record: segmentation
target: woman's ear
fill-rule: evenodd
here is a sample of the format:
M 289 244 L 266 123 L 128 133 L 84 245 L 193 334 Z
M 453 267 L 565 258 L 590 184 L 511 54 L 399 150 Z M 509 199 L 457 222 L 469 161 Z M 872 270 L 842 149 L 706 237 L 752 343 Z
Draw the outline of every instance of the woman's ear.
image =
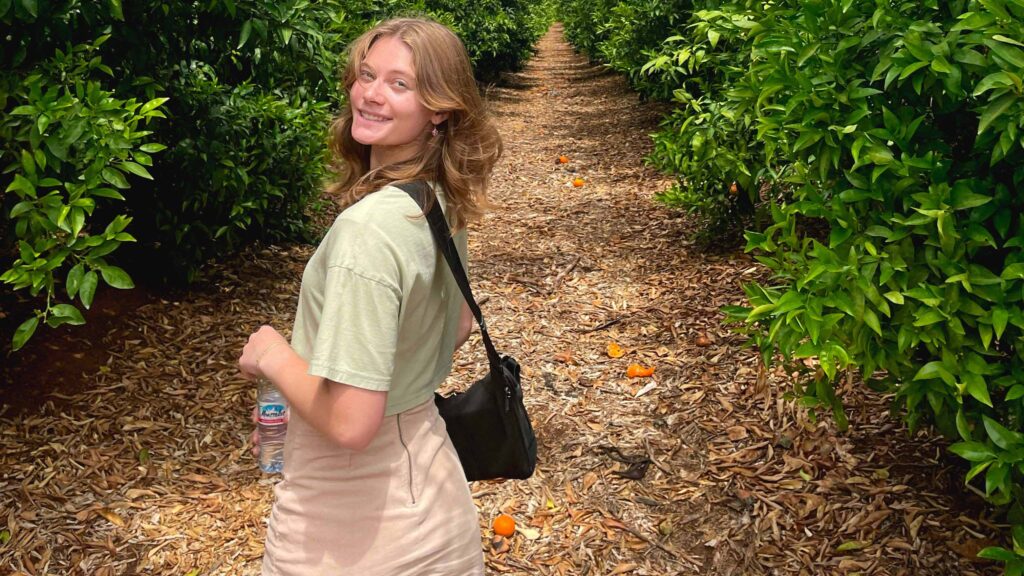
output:
M 448 120 L 449 116 L 449 112 L 445 111 L 432 113 L 431 122 L 436 126 Z

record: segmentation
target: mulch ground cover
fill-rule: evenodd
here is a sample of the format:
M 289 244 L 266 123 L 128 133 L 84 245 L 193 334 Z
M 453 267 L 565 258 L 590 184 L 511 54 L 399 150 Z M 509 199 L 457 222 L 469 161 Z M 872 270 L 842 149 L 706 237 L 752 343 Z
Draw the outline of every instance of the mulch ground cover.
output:
M 671 182 L 642 163 L 665 107 L 640 102 L 619 77 L 573 53 L 556 25 L 541 41 L 529 66 L 486 91 L 507 147 L 493 181 L 494 210 L 471 234 L 469 267 L 496 343 L 523 363 L 526 400 L 538 435 L 540 466 L 529 481 L 474 483 L 472 489 L 480 511 L 481 543 L 490 573 L 525 575 L 944 575 L 999 574 L 997 567 L 972 558 L 999 533 L 977 497 L 963 488 L 961 467 L 928 430 L 912 435 L 888 411 L 888 401 L 853 381 L 843 389 L 851 430 L 840 434 L 828 416 L 817 419 L 782 396 L 791 388 L 791 377 L 777 368 L 761 369 L 755 352 L 721 324 L 720 306 L 742 303 L 741 283 L 766 276 L 753 260 L 740 252 L 708 253 L 693 246 L 693 221 L 653 201 Z M 263 247 L 210 267 L 201 281 L 180 298 L 149 298 L 123 316 L 102 338 L 93 339 L 81 382 L 40 382 L 51 394 L 36 406 L 0 411 L 0 574 L 258 574 L 273 479 L 260 474 L 246 444 L 255 389 L 238 376 L 235 361 L 247 334 L 264 322 L 289 332 L 302 270 L 311 245 Z M 483 349 L 475 335 L 458 356 L 448 388 L 470 381 L 483 370 Z M 516 518 L 519 530 L 510 538 L 492 537 L 490 520 L 502 511 Z M 7 399 L 33 385 L 22 369 L 18 382 L 5 381 Z M 651 377 L 629 378 L 626 369 L 633 363 L 656 368 Z

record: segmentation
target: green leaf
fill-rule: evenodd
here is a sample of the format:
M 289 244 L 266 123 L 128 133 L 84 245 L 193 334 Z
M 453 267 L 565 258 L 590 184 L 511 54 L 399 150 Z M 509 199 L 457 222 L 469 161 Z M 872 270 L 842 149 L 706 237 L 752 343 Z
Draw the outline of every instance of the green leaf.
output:
M 78 262 L 68 273 L 65 286 L 67 294 L 69 298 L 74 298 L 78 291 L 85 273 L 85 267 L 83 262 Z
M 1000 42 L 1011 44 L 1018 46 L 1024 47 L 1024 43 L 1002 35 L 996 33 L 992 38 Z M 1020 2 L 1020 0 L 1012 0 L 1020 7 L 1024 8 L 1024 3 Z
M 942 73 L 946 74 L 951 73 L 955 70 L 950 63 L 942 56 L 938 55 L 932 60 L 931 65 L 932 70 L 938 73 Z
M 920 368 L 913 378 L 913 380 L 925 380 L 939 378 L 943 379 L 945 381 L 953 380 L 952 375 L 945 367 L 941 361 L 931 361 Z
M 747 318 L 747 322 L 752 322 L 757 320 L 766 316 L 775 309 L 776 305 L 774 304 L 765 304 L 756 307 L 751 311 Z
M 166 149 L 168 147 L 159 143 L 148 143 L 141 146 L 140 149 L 142 152 L 149 153 L 157 153 Z
M 111 167 L 102 168 L 101 175 L 103 180 L 120 189 L 128 189 L 130 186 L 123 174 L 118 170 Z
M 879 320 L 875 312 L 865 306 L 863 313 L 864 322 L 878 335 L 883 336 Z
M 995 120 L 1001 115 L 1013 104 L 1020 98 L 1016 94 L 1008 93 L 986 106 L 980 117 L 978 129 L 978 134 L 980 134 Z
M 20 174 L 15 174 L 14 178 L 4 191 L 6 192 L 17 191 L 21 191 L 25 193 L 25 195 L 35 198 L 37 197 L 35 187 L 32 182 Z
M 986 495 L 990 495 L 998 491 L 1006 492 L 1006 481 L 1009 475 L 1010 467 L 1001 463 L 997 462 L 988 468 L 985 478 L 985 489 Z
M 979 323 L 977 327 L 983 345 L 986 350 L 988 349 L 992 341 L 992 327 L 986 324 Z
M 897 291 L 891 291 L 884 294 L 884 297 L 895 304 L 901 305 L 904 304 L 904 299 L 903 294 Z
M 978 552 L 977 557 L 979 558 L 1004 562 L 1011 562 L 1016 561 L 1017 557 L 1013 552 L 1001 547 L 987 547 Z
M 992 197 L 987 195 L 972 193 L 969 188 L 963 187 L 954 187 L 951 194 L 952 207 L 956 210 L 960 210 L 972 208 L 983 205 L 991 201 Z
M 236 49 L 241 49 L 245 45 L 251 34 L 252 30 L 252 20 L 247 20 L 243 25 L 240 33 L 240 37 Z
M 85 308 L 89 309 L 93 301 L 98 282 L 98 275 L 94 270 L 90 270 L 83 276 L 79 290 L 79 298 Z
M 34 20 L 38 15 L 38 9 L 37 0 L 19 0 L 22 6 L 32 17 Z
M 125 197 L 119 192 L 111 188 L 105 188 L 101 188 L 93 189 L 90 193 L 94 196 L 114 199 L 121 200 L 125 200 Z
M 712 29 L 709 29 L 707 34 L 709 42 L 713 48 L 716 47 L 718 42 L 720 38 L 720 33 Z
M 978 401 L 992 408 L 993 406 L 984 377 L 979 374 L 973 373 L 965 373 L 963 377 L 967 392 Z
M 1018 279 L 1024 279 L 1024 263 L 1015 263 L 1009 265 L 1004 268 L 1000 277 L 1005 280 Z
M 1006 450 L 1012 450 L 1022 443 L 1022 434 L 1007 429 L 987 415 L 983 415 L 984 426 L 989 437 L 997 446 Z
M 16 329 L 12 339 L 12 349 L 16 351 L 23 347 L 25 343 L 29 340 L 34 333 L 39 323 L 39 316 L 33 316 L 26 320 Z
M 996 42 L 986 42 L 986 44 L 991 50 L 997 56 L 1019 70 L 1024 68 L 1024 51 L 1014 46 Z
M 155 98 L 145 103 L 139 110 L 139 115 L 143 115 L 157 108 L 168 101 L 170 98 L 162 97 L 160 98 Z M 146 144 L 141 147 L 143 152 L 155 152 L 167 148 L 159 144 Z M 146 150 L 147 146 L 154 146 L 161 147 L 157 150 Z
M 1000 339 L 1007 325 L 1009 318 L 1009 313 L 1005 308 L 999 307 L 992 308 L 992 324 L 995 334 L 996 340 Z
M 988 460 L 994 460 L 996 456 L 992 449 L 985 444 L 978 442 L 971 441 L 969 442 L 959 442 L 950 446 L 949 450 L 967 460 L 973 462 L 982 462 Z
M 1005 397 L 1006 400 L 1009 401 L 1015 400 L 1024 397 L 1024 385 L 1016 384 L 1010 388 Z
M 85 324 L 85 320 L 80 311 L 75 306 L 68 304 L 59 304 L 51 308 L 51 313 L 58 317 L 67 319 L 65 323 L 76 325 L 80 325 Z
M 126 171 L 147 179 L 153 180 L 153 178 L 146 168 L 134 162 L 125 161 L 118 166 Z
M 957 412 L 955 422 L 958 433 L 964 441 L 971 441 L 972 438 L 971 429 L 967 422 L 962 406 Z
M 110 8 L 110 13 L 111 17 L 117 20 L 121 21 L 125 20 L 122 8 L 121 0 L 108 0 Z
M 930 62 L 923 61 L 919 61 L 911 64 L 905 67 L 902 71 L 899 76 L 899 80 L 904 80 L 918 70 L 919 70 L 930 65 Z
M 16 204 L 10 211 L 9 218 L 13 220 L 22 214 L 30 211 L 34 209 L 35 205 L 33 201 L 23 201 Z
M 972 95 L 977 96 L 991 89 L 1001 87 L 1008 87 L 1013 85 L 1013 81 L 1005 71 L 1000 71 L 989 74 L 979 81 Z
M 997 461 L 990 459 L 973 464 L 965 476 L 965 484 L 968 483 L 975 477 L 986 469 L 991 465 Z
M 926 326 L 943 321 L 946 317 L 938 310 L 930 308 L 924 310 L 924 312 L 919 314 L 915 314 L 917 318 L 913 324 L 916 327 Z
M 129 275 L 122 269 L 116 266 L 108 265 L 100 268 L 103 279 L 107 284 L 115 288 L 122 289 L 129 289 L 134 288 L 134 284 Z

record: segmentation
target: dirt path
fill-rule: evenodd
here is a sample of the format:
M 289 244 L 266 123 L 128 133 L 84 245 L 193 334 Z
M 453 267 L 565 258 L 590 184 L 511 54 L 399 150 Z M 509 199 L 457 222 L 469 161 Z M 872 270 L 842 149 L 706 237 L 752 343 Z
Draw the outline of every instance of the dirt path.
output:
M 885 413 L 884 399 L 864 396 L 858 384 L 847 391 L 852 432 L 843 435 L 784 400 L 785 374 L 759 371 L 756 355 L 720 325 L 719 306 L 742 301 L 741 283 L 763 273 L 745 255 L 709 256 L 690 248 L 688 221 L 651 200 L 671 183 L 642 165 L 663 109 L 638 102 L 620 79 L 574 55 L 555 26 L 527 68 L 487 94 L 500 121 L 507 150 L 494 178 L 495 211 L 471 234 L 471 273 L 497 344 L 524 364 L 527 401 L 539 439 L 540 468 L 530 481 L 473 484 L 490 573 L 525 575 L 995 574 L 994 569 L 963 559 L 989 539 L 992 526 L 974 521 L 980 509 L 960 496 L 958 475 L 937 445 L 923 437 L 912 438 Z M 263 321 L 290 328 L 300 273 L 311 247 L 271 247 L 214 268 L 185 300 L 149 303 L 132 315 L 85 391 L 14 418 L 0 418 L 0 543 L 0 567 L 29 574 L 257 574 L 272 481 L 261 477 L 244 443 L 254 391 L 236 376 L 234 362 L 245 335 Z M 451 382 L 466 382 L 481 371 L 482 350 L 476 337 L 458 359 Z M 501 511 L 514 515 L 522 530 L 509 541 L 491 541 L 489 523 Z M 653 379 L 628 379 L 625 368 L 632 363 L 657 366 Z M 608 343 L 621 345 L 625 356 L 609 358 Z

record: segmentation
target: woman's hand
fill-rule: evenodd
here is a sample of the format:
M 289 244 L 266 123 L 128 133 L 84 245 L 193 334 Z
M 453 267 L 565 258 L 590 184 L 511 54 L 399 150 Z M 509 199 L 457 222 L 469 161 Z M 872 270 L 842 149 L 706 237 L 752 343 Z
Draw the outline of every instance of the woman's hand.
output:
M 260 365 L 261 360 L 274 349 L 288 346 L 287 340 L 271 326 L 263 325 L 255 332 L 250 335 L 239 359 L 239 368 L 242 374 L 246 379 L 253 380 L 265 377 Z

